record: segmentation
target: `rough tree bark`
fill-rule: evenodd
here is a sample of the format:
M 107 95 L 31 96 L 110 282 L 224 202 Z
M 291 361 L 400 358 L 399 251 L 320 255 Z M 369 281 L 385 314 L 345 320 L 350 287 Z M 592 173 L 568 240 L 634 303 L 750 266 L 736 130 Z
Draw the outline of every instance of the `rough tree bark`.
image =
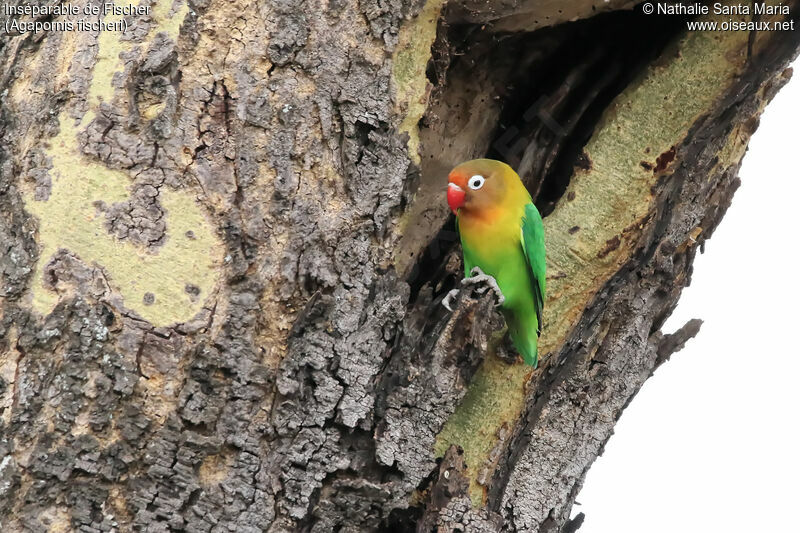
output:
M 540 1 L 346 0 L 314 1 L 142 0 L 150 15 L 127 18 L 126 33 L 48 32 L 2 36 L 0 54 L 0 530 L 15 531 L 575 531 L 568 514 L 586 472 L 607 441 L 621 412 L 653 370 L 698 331 L 697 321 L 670 335 L 659 331 L 690 277 L 692 258 L 720 221 L 738 184 L 737 170 L 762 108 L 791 75 L 784 69 L 799 47 L 800 32 L 686 32 L 685 18 L 645 16 L 628 1 Z M 487 297 L 464 295 L 451 315 L 438 302 L 460 277 L 459 253 L 443 194 L 444 172 L 456 162 L 488 153 L 517 165 L 546 217 L 549 285 L 540 369 L 534 372 L 503 355 L 502 322 Z M 762 16 L 762 21 L 797 20 L 798 0 L 788 15 Z

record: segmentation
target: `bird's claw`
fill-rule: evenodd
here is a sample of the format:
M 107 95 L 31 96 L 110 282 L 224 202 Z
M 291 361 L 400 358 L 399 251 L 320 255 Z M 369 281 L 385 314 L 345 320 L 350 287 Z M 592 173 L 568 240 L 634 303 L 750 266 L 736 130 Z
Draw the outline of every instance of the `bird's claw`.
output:
M 495 278 L 484 273 L 480 268 L 476 266 L 470 272 L 470 276 L 461 280 L 461 284 L 465 286 L 472 285 L 483 284 L 483 286 L 472 289 L 479 294 L 483 294 L 490 288 L 495 294 L 497 301 L 494 307 L 499 307 L 503 305 L 505 301 L 505 297 L 499 287 Z M 452 301 L 459 293 L 459 289 L 453 289 L 442 299 L 442 304 L 448 311 L 453 312 L 452 306 Z
M 458 295 L 459 291 L 458 289 L 451 289 L 442 301 L 442 304 L 448 311 L 453 312 L 453 310 L 451 306 L 451 302 L 453 298 L 454 298 Z
M 502 292 L 495 278 L 485 273 L 477 266 L 470 270 L 470 277 L 464 278 L 461 283 L 465 285 L 484 284 L 485 286 L 475 290 L 480 294 L 484 294 L 488 287 L 494 292 L 497 299 L 495 307 L 499 307 L 503 305 L 505 301 L 505 297 Z

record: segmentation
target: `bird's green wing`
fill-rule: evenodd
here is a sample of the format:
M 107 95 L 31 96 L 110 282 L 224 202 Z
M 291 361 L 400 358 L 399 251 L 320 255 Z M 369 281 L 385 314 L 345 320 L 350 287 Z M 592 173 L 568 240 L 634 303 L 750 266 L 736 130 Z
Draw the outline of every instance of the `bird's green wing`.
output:
M 538 325 L 537 333 L 541 335 L 542 317 L 542 311 L 544 303 L 546 267 L 544 232 L 542 218 L 533 203 L 527 203 L 524 209 L 524 214 L 521 224 L 521 241 L 524 253 L 528 266 L 533 288 Z

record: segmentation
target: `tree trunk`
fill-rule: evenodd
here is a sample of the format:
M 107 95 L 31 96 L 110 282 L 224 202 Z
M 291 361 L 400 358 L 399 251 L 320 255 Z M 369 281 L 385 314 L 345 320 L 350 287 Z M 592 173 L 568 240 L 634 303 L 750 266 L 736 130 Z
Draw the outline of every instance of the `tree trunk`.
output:
M 762 108 L 791 75 L 784 69 L 800 45 L 800 31 L 687 31 L 686 17 L 645 15 L 629 1 L 588 2 L 396 0 L 300 1 L 140 0 L 147 14 L 105 17 L 126 31 L 50 31 L 4 34 L 0 44 L 0 273 L 0 530 L 5 531 L 575 531 L 567 517 L 586 472 L 611 434 L 618 416 L 653 371 L 699 330 L 695 321 L 670 336 L 659 330 L 689 280 L 693 256 L 719 223 L 738 184 L 737 170 Z M 460 250 L 444 197 L 445 172 L 457 162 L 489 154 L 517 167 L 545 217 L 549 284 L 538 370 L 516 361 L 489 295 L 463 294 L 452 314 L 439 301 L 461 279 Z M 762 22 L 796 21 L 800 0 L 792 1 L 789 14 L 754 16 Z

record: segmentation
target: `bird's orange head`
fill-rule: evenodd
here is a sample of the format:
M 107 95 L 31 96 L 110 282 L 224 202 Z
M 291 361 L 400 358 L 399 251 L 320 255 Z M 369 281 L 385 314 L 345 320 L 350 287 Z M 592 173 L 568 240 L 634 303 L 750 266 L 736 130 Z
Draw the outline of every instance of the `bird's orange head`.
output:
M 478 213 L 487 209 L 499 207 L 504 200 L 508 187 L 508 182 L 511 177 L 519 179 L 511 167 L 499 161 L 487 159 L 476 159 L 458 165 L 449 173 L 448 180 L 447 200 L 450 208 L 457 216 L 459 212 Z

